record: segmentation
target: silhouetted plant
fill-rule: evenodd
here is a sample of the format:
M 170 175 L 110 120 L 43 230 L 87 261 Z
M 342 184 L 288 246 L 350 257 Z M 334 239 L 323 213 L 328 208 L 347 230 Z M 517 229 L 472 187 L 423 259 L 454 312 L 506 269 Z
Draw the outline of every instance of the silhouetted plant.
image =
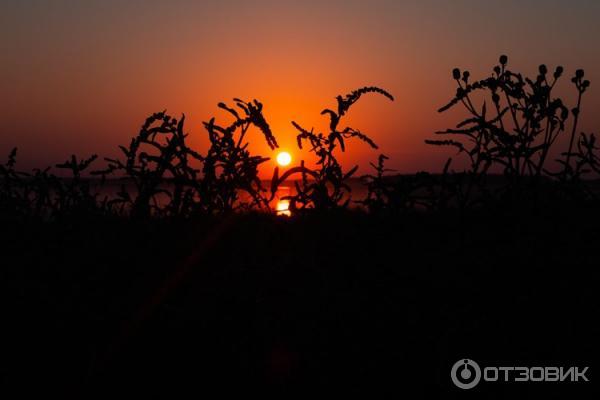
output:
M 72 154 L 71 159 L 55 166 L 60 169 L 70 170 L 71 175 L 70 180 L 60 180 L 61 184 L 55 186 L 58 192 L 55 195 L 57 204 L 57 208 L 63 212 L 73 212 L 77 213 L 86 212 L 93 212 L 97 210 L 97 203 L 96 199 L 99 193 L 93 193 L 88 179 L 82 179 L 82 173 L 97 159 L 97 155 L 92 155 L 90 158 L 78 161 L 76 156 Z
M 0 175 L 2 178 L 1 185 L 2 183 L 2 189 L 0 193 L 2 204 L 6 207 L 7 203 L 11 203 L 14 201 L 13 194 L 13 188 L 17 180 L 18 182 L 18 177 L 14 167 L 15 167 L 16 161 L 17 148 L 13 148 L 8 156 L 8 161 L 4 164 L 0 165 Z
M 293 120 L 292 125 L 298 130 L 297 143 L 301 150 L 304 142 L 308 142 L 310 149 L 317 157 L 317 163 L 318 169 L 312 170 L 306 167 L 303 161 L 300 166 L 289 169 L 279 177 L 279 169 L 276 167 L 272 181 L 272 189 L 273 195 L 281 183 L 290 177 L 300 174 L 301 180 L 295 182 L 297 194 L 282 198 L 290 201 L 290 210 L 310 208 L 323 209 L 328 209 L 347 206 L 350 200 L 349 195 L 351 190 L 346 181 L 357 171 L 358 165 L 345 172 L 336 157 L 335 152 L 338 147 L 345 152 L 346 140 L 356 138 L 363 141 L 376 150 L 378 146 L 366 135 L 356 129 L 349 127 L 340 128 L 339 124 L 350 108 L 365 93 L 378 93 L 393 101 L 392 95 L 382 89 L 375 87 L 365 87 L 354 91 L 343 97 L 337 96 L 337 110 L 324 109 L 320 115 L 328 115 L 330 120 L 329 128 L 330 132 L 327 135 L 306 130 Z
M 378 158 L 378 164 L 369 163 L 376 171 L 376 175 L 368 174 L 361 177 L 361 182 L 366 186 L 368 191 L 365 199 L 356 202 L 365 206 L 367 210 L 373 213 L 379 213 L 383 212 L 396 214 L 410 210 L 429 210 L 440 206 L 439 202 L 441 193 L 436 192 L 436 187 L 440 186 L 435 177 L 426 172 L 420 172 L 415 174 L 386 176 L 385 174 L 394 170 L 385 168 L 385 161 L 389 158 L 382 154 Z
M 577 160 L 577 164 L 574 170 L 577 176 L 590 172 L 595 172 L 596 174 L 600 174 L 600 156 L 597 154 L 600 149 L 596 144 L 596 137 L 593 133 L 588 135 L 582 132 L 578 144 L 578 151 L 574 154 Z
M 368 174 L 361 177 L 362 183 L 366 185 L 368 190 L 367 197 L 363 200 L 358 202 L 367 207 L 371 212 L 377 212 L 385 208 L 389 203 L 390 196 L 389 195 L 389 188 L 385 180 L 384 173 L 394 171 L 391 169 L 386 169 L 384 165 L 386 159 L 390 159 L 383 154 L 379 154 L 377 166 L 370 161 L 370 165 L 375 169 L 376 173 L 375 175 Z
M 21 173 L 17 172 L 15 168 L 16 162 L 17 148 L 13 148 L 8 156 L 8 159 L 6 163 L 0 166 L 1 187 L 0 196 L 0 204 L 3 210 L 7 210 L 2 214 L 10 214 L 11 212 L 17 214 L 23 214 L 29 207 L 29 199 L 26 199 L 26 188 L 24 188 L 22 184 Z
M 208 212 L 227 212 L 237 208 L 269 208 L 268 200 L 264 194 L 266 190 L 262 185 L 258 175 L 258 167 L 270 158 L 251 155 L 248 149 L 248 144 L 245 140 L 249 127 L 254 126 L 262 132 L 269 147 L 274 150 L 278 145 L 269 125 L 262 114 L 263 105 L 256 100 L 246 103 L 239 99 L 233 99 L 239 111 L 222 103 L 218 105 L 234 117 L 235 121 L 227 127 L 217 125 L 214 118 L 203 124 L 208 132 L 211 145 L 206 155 L 203 159 L 203 178 L 200 184 L 200 203 L 203 209 Z M 241 191 L 245 192 L 250 196 L 251 202 L 241 202 L 239 195 Z
M 453 136 L 455 139 L 439 140 L 425 140 L 428 144 L 454 147 L 461 153 L 466 155 L 470 163 L 463 204 L 467 205 L 471 199 L 473 189 L 478 188 L 481 193 L 486 187 L 484 179 L 492 167 L 499 166 L 509 183 L 510 188 L 520 187 L 524 177 L 539 177 L 543 175 L 556 175 L 549 172 L 545 167 L 549 152 L 559 136 L 565 132 L 567 119 L 570 113 L 574 116 L 569 147 L 564 160 L 557 160 L 564 166 L 560 176 L 572 175 L 571 157 L 573 143 L 580 113 L 582 95 L 589 86 L 589 81 L 583 80 L 583 70 L 578 70 L 572 80 L 578 91 L 577 105 L 569 112 L 561 98 L 554 97 L 553 90 L 564 70 L 559 65 L 550 77 L 547 67 L 540 64 L 537 76 L 534 80 L 507 69 L 508 58 L 502 55 L 491 76 L 482 80 L 471 82 L 469 71 L 462 72 L 457 68 L 452 71 L 458 87 L 455 97 L 438 111 L 443 112 L 458 104 L 462 104 L 471 116 L 457 124 L 456 128 L 443 130 L 435 133 Z M 483 102 L 478 106 L 474 97 L 480 91 L 484 96 Z
M 126 160 L 107 158 L 108 168 L 101 171 L 95 171 L 93 174 L 105 176 L 116 172 L 122 174 L 124 178 L 132 182 L 136 190 L 134 194 L 128 192 L 124 184 L 117 198 L 110 201 L 111 206 L 120 204 L 129 207 L 133 216 L 147 216 L 151 214 L 164 215 L 177 215 L 189 211 L 199 170 L 194 168 L 191 164 L 191 160 L 204 160 L 199 154 L 187 146 L 184 130 L 185 115 L 179 121 L 164 112 L 159 112 L 148 117 L 142 126 L 139 135 L 131 140 L 129 147 L 119 146 Z M 161 206 L 158 195 L 166 196 L 169 200 L 166 206 Z M 166 189 L 167 178 L 172 185 L 172 189 Z
M 247 103 L 234 98 L 238 110 L 219 102 L 219 107 L 225 110 L 236 119 L 233 123 L 225 127 L 216 124 L 214 118 L 204 124 L 211 144 L 205 156 L 187 146 L 184 130 L 184 115 L 179 121 L 163 112 L 153 114 L 146 120 L 137 137 L 133 138 L 128 148 L 120 146 L 125 157 L 124 161 L 116 159 L 106 159 L 109 163 L 107 169 L 92 173 L 103 177 L 120 172 L 124 179 L 131 180 L 136 188 L 135 193 L 130 193 L 123 184 L 116 198 L 108 202 L 111 207 L 117 205 L 121 211 L 129 207 L 133 216 L 161 215 L 166 216 L 188 216 L 195 213 L 215 213 L 226 212 L 239 208 L 260 208 L 269 206 L 258 173 L 258 166 L 269 158 L 250 155 L 245 137 L 250 127 L 255 126 L 262 132 L 269 146 L 273 149 L 278 145 L 262 113 L 263 105 L 256 100 Z M 242 191 L 247 192 L 252 201 L 246 203 L 239 196 Z
M 97 194 L 93 192 L 87 180 L 81 178 L 81 174 L 96 158 L 97 156 L 78 162 L 75 156 L 63 164 L 57 164 L 58 168 L 69 169 L 72 173 L 71 177 L 60 178 L 50 172 L 50 168 L 40 169 L 33 169 L 31 173 L 15 170 L 17 149 L 11 151 L 7 163 L 0 167 L 0 177 L 2 181 L 2 189 L 0 195 L 0 201 L 2 208 L 8 210 L 15 216 L 30 218 L 51 218 L 81 213 L 92 214 L 101 208 L 96 202 Z
M 570 152 L 562 153 L 566 158 L 574 160 L 570 162 L 565 159 L 565 161 L 560 160 L 564 166 L 564 170 L 560 173 L 554 175 L 560 178 L 559 182 L 562 184 L 563 189 L 567 189 L 570 196 L 575 197 L 592 198 L 597 199 L 597 195 L 596 191 L 592 189 L 584 177 L 592 173 L 597 177 L 600 173 L 600 156 L 599 158 L 600 149 L 596 144 L 596 136 L 593 134 L 586 134 L 582 132 L 579 136 L 576 149 Z

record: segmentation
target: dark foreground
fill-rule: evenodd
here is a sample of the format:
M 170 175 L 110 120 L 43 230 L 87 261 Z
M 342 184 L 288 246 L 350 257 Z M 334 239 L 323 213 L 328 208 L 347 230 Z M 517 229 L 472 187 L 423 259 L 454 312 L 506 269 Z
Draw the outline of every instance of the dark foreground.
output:
M 555 398 L 582 398 L 597 387 L 599 277 L 600 209 L 583 207 L 566 212 L 525 213 L 519 216 L 471 211 L 464 216 L 453 212 L 385 217 L 348 213 L 308 216 L 291 219 L 259 215 L 240 215 L 213 220 L 178 222 L 73 219 L 59 223 L 3 222 L 1 229 L 2 337 L 0 364 L 1 390 L 25 398 L 30 392 L 59 393 L 64 398 L 172 398 L 209 396 L 211 392 L 278 393 L 283 398 L 304 395 L 389 392 L 400 398 Z M 589 366 L 587 383 L 485 382 L 468 391 L 455 388 L 450 381 L 450 366 L 465 356 L 485 366 Z

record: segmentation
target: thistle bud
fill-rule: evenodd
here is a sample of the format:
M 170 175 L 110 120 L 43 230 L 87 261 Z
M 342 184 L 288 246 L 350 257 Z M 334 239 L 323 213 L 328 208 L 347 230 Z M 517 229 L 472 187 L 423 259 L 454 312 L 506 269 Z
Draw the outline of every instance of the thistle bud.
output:
M 454 80 L 455 79 L 460 79 L 460 70 L 458 68 L 454 68 L 452 72 Z
M 508 60 L 508 57 L 505 55 L 501 55 L 499 59 L 500 64 L 502 65 L 506 65 Z
M 554 77 L 555 79 L 559 78 L 562 74 L 564 70 L 562 66 L 557 66 L 554 73 Z

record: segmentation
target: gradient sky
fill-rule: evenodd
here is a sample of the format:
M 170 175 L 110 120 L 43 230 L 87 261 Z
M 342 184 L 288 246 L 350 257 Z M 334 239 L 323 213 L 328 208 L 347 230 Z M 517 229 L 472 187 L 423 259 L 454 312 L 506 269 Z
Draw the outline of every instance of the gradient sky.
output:
M 235 97 L 260 99 L 265 105 L 265 114 L 283 148 L 290 149 L 295 157 L 311 158 L 295 149 L 295 132 L 289 121 L 295 120 L 305 127 L 327 128 L 319 110 L 335 104 L 335 96 L 366 85 L 377 85 L 390 91 L 397 99 L 393 104 L 377 96 L 366 97 L 352 109 L 348 123 L 371 136 L 391 159 L 389 165 L 403 172 L 439 169 L 452 150 L 433 149 L 422 142 L 436 131 L 458 123 L 459 112 L 437 114 L 436 110 L 456 92 L 451 76 L 452 67 L 468 68 L 476 79 L 496 65 L 499 54 L 508 54 L 510 67 L 535 75 L 538 64 L 564 65 L 569 79 L 575 69 L 584 67 L 592 85 L 584 104 L 582 130 L 600 132 L 600 45 L 600 1 L 396 1 L 219 1 L 3 0 L 0 4 L 0 92 L 2 96 L 0 139 L 0 153 L 3 158 L 14 145 L 19 146 L 21 168 L 39 167 L 65 160 L 70 154 L 115 156 L 117 145 L 128 143 L 148 114 L 166 109 L 175 116 L 185 113 L 194 146 L 206 146 L 206 134 L 200 123 L 214 116 L 222 120 L 227 117 L 215 105 Z M 358 143 L 342 159 L 363 165 L 376 158 L 378 153 Z M 562 82 L 568 99 L 575 97 L 568 78 Z M 262 143 L 254 145 L 264 155 L 271 156 Z

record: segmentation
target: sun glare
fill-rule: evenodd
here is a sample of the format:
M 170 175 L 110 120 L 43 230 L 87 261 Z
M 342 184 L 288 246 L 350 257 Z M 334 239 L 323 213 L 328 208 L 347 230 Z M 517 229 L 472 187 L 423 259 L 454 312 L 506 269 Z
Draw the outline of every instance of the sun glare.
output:
M 290 164 L 292 160 L 292 158 L 290 154 L 288 152 L 282 151 L 277 156 L 277 163 L 281 166 L 286 166 Z

